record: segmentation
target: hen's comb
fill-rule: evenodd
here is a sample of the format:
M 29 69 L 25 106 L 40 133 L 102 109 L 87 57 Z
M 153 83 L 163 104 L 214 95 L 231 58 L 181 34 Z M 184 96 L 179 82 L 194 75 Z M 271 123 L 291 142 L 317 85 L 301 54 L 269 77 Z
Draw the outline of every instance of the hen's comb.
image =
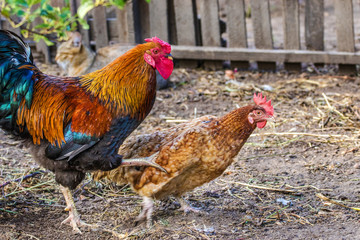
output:
M 146 38 L 145 41 L 148 42 L 154 42 L 159 43 L 162 47 L 165 53 L 169 54 L 171 51 L 171 45 L 168 43 L 160 39 L 155 36 L 155 37 L 150 38 Z
M 255 103 L 256 104 L 264 108 L 267 113 L 271 115 L 275 114 L 274 113 L 274 109 L 272 105 L 271 104 L 271 100 L 267 101 L 266 96 L 263 97 L 262 93 L 259 93 L 257 96 L 255 92 L 254 95 L 253 99 Z

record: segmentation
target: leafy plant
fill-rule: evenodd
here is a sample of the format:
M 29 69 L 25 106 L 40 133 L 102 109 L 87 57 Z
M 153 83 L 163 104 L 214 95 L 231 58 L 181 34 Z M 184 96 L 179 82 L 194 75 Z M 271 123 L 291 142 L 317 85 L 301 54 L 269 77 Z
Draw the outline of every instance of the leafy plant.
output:
M 52 6 L 51 0 L 0 0 L 0 14 L 5 17 L 13 28 L 20 28 L 24 37 L 29 37 L 30 33 L 36 42 L 42 39 L 49 45 L 54 44 L 48 39 L 55 38 L 61 40 L 66 39 L 66 32 L 75 30 L 77 26 L 77 23 L 80 23 L 84 29 L 88 29 L 89 27 L 85 19 L 86 14 L 97 6 L 115 6 L 121 9 L 125 6 L 127 0 L 81 0 L 81 3 L 77 11 L 77 14 L 73 15 L 71 13 L 69 0 L 64 0 L 65 7 L 61 8 Z M 145 1 L 150 2 L 150 0 Z

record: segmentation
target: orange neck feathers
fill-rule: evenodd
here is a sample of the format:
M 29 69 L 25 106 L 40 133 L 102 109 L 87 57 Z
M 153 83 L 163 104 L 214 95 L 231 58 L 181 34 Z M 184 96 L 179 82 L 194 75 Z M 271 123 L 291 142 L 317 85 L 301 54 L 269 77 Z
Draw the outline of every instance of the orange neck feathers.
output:
M 150 111 L 156 92 L 156 77 L 154 68 L 149 65 L 144 59 L 144 55 L 146 51 L 155 47 L 156 47 L 156 43 L 150 42 L 144 44 L 138 45 L 103 68 L 94 72 L 85 75 L 79 80 L 83 87 L 94 96 L 100 99 L 109 110 L 116 116 L 124 114 L 133 117 L 143 118 L 147 114 L 146 110 Z
M 251 124 L 248 120 L 248 115 L 252 110 L 255 107 L 251 105 L 236 109 L 225 115 L 219 119 L 218 124 L 226 131 L 223 131 L 224 135 L 226 135 L 226 137 L 235 138 L 247 139 L 251 134 L 255 128 L 256 126 L 255 124 Z

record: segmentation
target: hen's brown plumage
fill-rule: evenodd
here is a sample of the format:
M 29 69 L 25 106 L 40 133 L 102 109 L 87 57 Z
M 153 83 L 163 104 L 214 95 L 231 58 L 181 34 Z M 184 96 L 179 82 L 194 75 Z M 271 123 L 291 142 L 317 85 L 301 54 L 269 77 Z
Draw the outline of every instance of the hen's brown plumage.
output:
M 172 195 L 178 198 L 185 193 L 214 179 L 221 175 L 224 171 L 232 162 L 259 122 L 264 122 L 273 115 L 273 110 L 264 108 L 262 105 L 250 105 L 235 110 L 219 118 L 212 116 L 204 116 L 166 130 L 144 135 L 129 137 L 119 150 L 119 154 L 124 155 L 124 158 L 130 158 L 147 157 L 157 153 L 156 162 L 167 170 L 168 174 L 154 168 L 140 167 L 118 168 L 108 172 L 96 172 L 94 175 L 95 181 L 105 177 L 114 182 L 121 183 L 129 183 L 138 194 L 144 197 L 144 212 L 138 217 L 147 219 L 151 222 L 152 202 L 150 199 L 160 199 Z M 181 200 L 184 210 L 190 210 L 189 206 L 186 206 Z M 263 115 L 257 117 L 258 112 Z

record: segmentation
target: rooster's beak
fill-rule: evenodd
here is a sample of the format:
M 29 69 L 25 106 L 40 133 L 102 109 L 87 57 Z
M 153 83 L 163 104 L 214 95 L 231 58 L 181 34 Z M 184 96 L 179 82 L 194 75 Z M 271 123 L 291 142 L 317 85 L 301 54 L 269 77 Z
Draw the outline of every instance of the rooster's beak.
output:
M 166 55 L 167 58 L 172 61 L 173 59 L 172 55 L 170 53 Z

